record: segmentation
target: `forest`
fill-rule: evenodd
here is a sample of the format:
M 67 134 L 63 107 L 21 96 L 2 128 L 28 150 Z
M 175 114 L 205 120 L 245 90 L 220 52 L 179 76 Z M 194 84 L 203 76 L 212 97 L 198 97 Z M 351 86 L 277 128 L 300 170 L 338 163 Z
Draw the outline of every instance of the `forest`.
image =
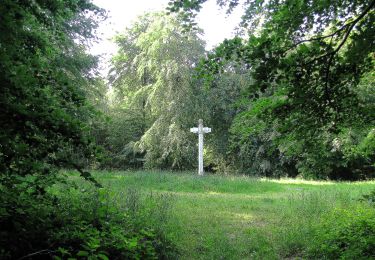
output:
M 97 29 L 109 13 L 89 0 L 1 0 L 0 11 L 0 259 L 373 259 L 375 255 L 375 0 L 270 0 L 244 1 L 244 13 L 237 35 L 208 51 L 196 18 L 206 0 L 170 0 L 167 10 L 142 14 L 113 39 L 118 48 L 110 60 L 108 76 L 99 73 L 99 57 L 90 54 L 89 46 L 98 39 Z M 213 131 L 204 137 L 204 177 L 197 177 L 197 136 L 188 130 L 197 126 L 199 118 Z M 236 0 L 216 0 L 217 4 L 229 14 L 243 2 Z M 229 210 L 221 209 L 219 199 Z

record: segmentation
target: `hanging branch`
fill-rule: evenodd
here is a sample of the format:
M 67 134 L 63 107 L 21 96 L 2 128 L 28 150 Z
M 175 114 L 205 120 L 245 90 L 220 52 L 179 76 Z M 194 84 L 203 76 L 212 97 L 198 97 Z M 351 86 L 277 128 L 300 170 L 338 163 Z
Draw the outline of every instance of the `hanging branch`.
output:
M 90 172 L 84 170 L 83 167 L 82 167 L 75 163 L 70 159 L 66 158 L 61 158 L 55 163 L 57 164 L 65 166 L 71 166 L 79 172 L 81 177 L 82 177 L 86 180 L 94 184 L 96 187 L 101 188 L 103 187 L 92 175 Z
M 339 51 L 343 46 L 349 37 L 350 34 L 353 29 L 358 22 L 375 6 L 375 0 L 365 9 L 363 13 L 350 23 L 346 25 L 349 25 L 346 30 L 344 37 L 340 44 L 332 51 L 320 57 L 321 58 L 329 56 L 325 75 L 325 95 L 327 96 L 327 100 L 330 100 L 329 88 L 329 84 L 330 70 L 334 57 Z
M 375 6 L 375 0 L 364 10 L 365 11 L 354 20 L 350 22 L 343 26 L 347 28 L 343 39 L 339 45 L 338 44 L 337 48 L 332 51 L 315 58 L 307 63 L 308 64 L 312 63 L 323 58 L 331 55 L 330 59 L 329 59 L 328 63 L 331 63 L 331 61 L 330 61 L 336 53 L 340 52 L 339 51 L 343 46 L 349 37 L 350 34 L 355 26 L 365 15 L 369 13 L 371 9 Z M 335 34 L 337 32 L 336 30 Z
M 340 32 L 347 28 L 348 24 L 349 26 L 351 22 L 349 23 L 344 25 L 340 28 L 334 32 L 328 35 L 326 35 L 318 37 L 311 38 L 309 39 L 301 40 L 292 45 L 288 50 L 292 49 L 303 43 L 308 42 L 317 41 L 332 37 L 333 37 L 339 33 Z
M 86 180 L 92 182 L 96 187 L 101 188 L 103 187 L 92 175 L 90 172 L 85 171 L 78 165 L 72 162 L 71 161 L 71 165 L 79 172 L 81 177 L 82 177 Z

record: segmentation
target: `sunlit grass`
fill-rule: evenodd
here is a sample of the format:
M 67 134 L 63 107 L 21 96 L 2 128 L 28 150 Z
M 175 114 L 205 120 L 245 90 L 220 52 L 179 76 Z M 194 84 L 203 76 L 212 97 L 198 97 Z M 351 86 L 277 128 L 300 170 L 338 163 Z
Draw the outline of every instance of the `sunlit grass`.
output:
M 341 182 L 311 181 L 296 179 L 260 179 L 244 176 L 221 176 L 209 175 L 201 177 L 192 172 L 168 172 L 156 171 L 118 172 L 95 172 L 94 176 L 106 187 L 116 195 L 127 189 L 135 189 L 140 192 L 148 193 L 169 194 L 173 200 L 173 206 L 170 219 L 166 221 L 163 228 L 171 239 L 175 242 L 182 255 L 180 259 L 275 259 L 299 257 L 312 238 L 312 231 L 315 224 L 319 223 L 320 217 L 338 207 L 347 207 L 358 204 L 358 198 L 375 188 L 374 181 L 352 183 L 348 182 Z
M 335 183 L 336 182 L 328 181 L 320 181 L 310 180 L 296 179 L 286 178 L 276 179 L 262 178 L 261 181 L 266 181 L 278 183 L 285 184 L 298 184 L 317 185 L 334 185 Z
M 338 183 L 343 184 L 358 185 L 364 185 L 362 184 L 368 185 L 375 184 L 375 181 L 367 181 L 343 182 L 326 181 L 322 180 L 316 181 L 318 180 L 307 180 L 296 178 L 295 179 L 291 178 L 269 179 L 271 178 L 261 178 L 260 180 L 262 181 L 279 183 L 284 184 L 297 184 L 316 185 L 337 185 Z

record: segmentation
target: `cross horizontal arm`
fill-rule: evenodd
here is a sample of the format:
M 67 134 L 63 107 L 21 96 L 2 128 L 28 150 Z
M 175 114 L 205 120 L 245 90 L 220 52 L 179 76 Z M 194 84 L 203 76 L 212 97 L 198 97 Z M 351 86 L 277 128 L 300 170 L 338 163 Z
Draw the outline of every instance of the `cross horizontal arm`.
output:
M 205 133 L 210 133 L 211 132 L 211 128 L 205 127 L 203 129 L 204 134 Z
M 198 133 L 198 130 L 200 130 L 196 127 L 192 128 L 190 128 L 190 132 L 194 133 Z

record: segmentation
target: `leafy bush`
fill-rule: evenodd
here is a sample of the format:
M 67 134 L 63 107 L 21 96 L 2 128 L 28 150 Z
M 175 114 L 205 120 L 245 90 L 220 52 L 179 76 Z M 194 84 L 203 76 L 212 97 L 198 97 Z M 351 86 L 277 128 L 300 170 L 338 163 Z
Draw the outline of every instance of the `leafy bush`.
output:
M 74 258 L 101 259 L 169 259 L 177 257 L 175 247 L 165 235 L 158 220 L 166 221 L 170 204 L 170 199 L 160 199 L 160 195 L 147 196 L 131 191 L 121 195 L 121 205 L 114 199 L 114 195 L 104 189 L 96 189 L 90 184 L 84 184 L 74 187 L 70 184 L 60 184 L 51 188 L 45 196 L 32 195 L 32 190 L 21 191 L 21 189 L 17 189 L 19 196 L 12 196 L 11 191 L 3 192 L 5 187 L 1 187 L 1 191 L 4 196 L 0 205 L 0 223 L 2 227 L 0 239 L 0 259 L 7 259 L 24 258 L 31 259 L 39 259 L 43 257 L 58 259 Z M 14 212 L 7 212 L 9 204 L 13 204 Z
M 322 259 L 370 259 L 375 257 L 375 209 L 373 208 L 363 206 L 352 209 L 337 209 L 330 214 L 325 216 L 316 231 L 316 235 L 315 240 L 308 252 L 309 257 Z

